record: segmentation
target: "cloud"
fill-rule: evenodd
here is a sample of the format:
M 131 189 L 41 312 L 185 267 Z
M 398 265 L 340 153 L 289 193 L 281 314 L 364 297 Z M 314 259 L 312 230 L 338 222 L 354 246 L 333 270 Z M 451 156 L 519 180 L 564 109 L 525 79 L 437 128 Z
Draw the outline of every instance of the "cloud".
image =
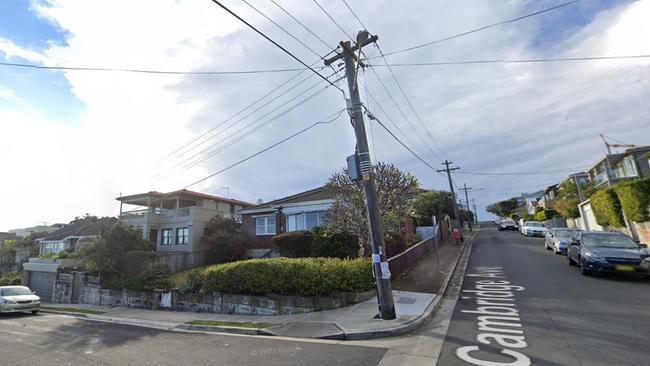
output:
M 0 100 L 4 100 L 15 104 L 23 104 L 24 100 L 16 95 L 14 91 L 14 90 L 11 89 L 0 85 Z
M 179 188 L 219 170 L 345 107 L 343 93 L 332 87 L 285 114 L 281 113 L 325 85 L 306 71 L 270 96 L 278 99 L 264 107 L 262 101 L 239 115 L 235 114 L 297 73 L 280 73 L 230 76 L 164 75 L 69 71 L 64 73 L 71 91 L 85 106 L 74 126 L 58 123 L 26 107 L 0 106 L 0 134 L 10 137 L 11 159 L 0 159 L 0 169 L 17 173 L 6 187 L 11 193 L 0 221 L 3 230 L 42 221 L 65 221 L 87 212 L 103 215 L 117 214 L 117 195 Z M 374 68 L 399 105 L 398 109 L 369 68 L 360 75 L 362 98 L 368 100 L 367 89 L 382 106 L 370 100 L 365 104 L 377 117 L 435 167 L 447 157 L 467 171 L 533 171 L 592 165 L 603 152 L 596 133 L 605 132 L 622 140 L 643 144 L 650 131 L 647 121 L 650 86 L 648 62 L 639 60 L 570 63 L 393 68 L 397 78 L 422 120 L 444 153 L 434 146 L 400 92 L 386 66 Z M 0 49 L 11 57 L 62 65 L 169 70 L 242 70 L 295 67 L 300 65 L 210 2 L 175 0 L 118 2 L 50 0 L 32 3 L 34 12 L 63 31 L 67 38 L 36 54 L 0 37 Z M 648 52 L 648 2 L 634 2 L 596 11 L 594 16 L 538 47 L 536 41 L 553 27 L 554 12 L 387 58 L 392 63 L 454 60 L 616 55 Z M 232 197 L 251 201 L 273 199 L 323 184 L 331 173 L 343 167 L 346 156 L 353 152 L 355 140 L 346 116 L 333 123 L 314 128 L 299 137 L 192 188 L 221 195 L 227 185 Z M 537 10 L 526 2 L 476 3 L 469 9 L 440 1 L 430 2 L 350 2 L 372 33 L 378 33 L 383 52 L 401 49 Z M 270 3 L 254 4 L 322 56 L 346 36 L 312 3 L 280 2 L 331 47 L 324 45 Z M 544 176 L 514 176 L 510 177 L 456 176 L 458 182 L 486 190 L 474 192 L 481 206 L 522 190 L 533 190 L 563 178 L 563 173 Z M 370 138 L 376 157 L 414 173 L 426 188 L 446 189 L 446 179 L 418 162 L 375 123 Z M 306 62 L 318 62 L 318 57 L 242 3 L 232 9 Z M 343 5 L 325 2 L 324 6 L 352 34 L 361 27 Z M 168 154 L 219 123 L 214 138 L 187 153 Z M 181 166 L 217 149 L 221 151 L 191 169 L 184 170 Z M 309 77 L 302 85 L 279 97 L 289 86 Z M 378 56 L 378 50 L 368 45 L 366 56 Z M 205 153 L 182 162 L 206 147 Z

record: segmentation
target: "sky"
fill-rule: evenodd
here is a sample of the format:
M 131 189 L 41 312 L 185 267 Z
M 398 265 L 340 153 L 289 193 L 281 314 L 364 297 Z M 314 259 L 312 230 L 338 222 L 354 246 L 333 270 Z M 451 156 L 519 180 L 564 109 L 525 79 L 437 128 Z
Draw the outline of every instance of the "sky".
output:
M 323 123 L 274 148 L 199 183 L 191 185 L 307 127 L 331 119 L 346 107 L 347 85 L 344 80 L 330 86 L 310 71 L 296 71 L 305 67 L 210 1 L 188 0 L 77 1 L 73 0 L 8 0 L 0 5 L 0 62 L 66 67 L 157 70 L 194 72 L 290 69 L 295 71 L 229 75 L 136 73 L 120 71 L 56 70 L 0 66 L 0 189 L 4 209 L 0 213 L 0 231 L 46 223 L 67 222 L 86 213 L 102 216 L 119 214 L 118 196 L 157 190 L 164 192 L 185 188 L 251 202 L 271 200 L 319 186 L 344 166 L 356 143 L 346 112 L 330 123 Z M 484 206 L 518 194 L 542 189 L 594 164 L 605 154 L 599 132 L 632 144 L 650 145 L 650 59 L 538 63 L 499 63 L 432 66 L 400 66 L 396 64 L 454 61 L 650 55 L 650 0 L 583 0 L 556 10 L 412 50 L 386 56 L 390 70 L 380 55 L 447 37 L 560 4 L 563 0 L 372 1 L 346 0 L 364 25 L 360 24 L 342 0 L 318 0 L 342 30 L 312 1 L 274 0 L 305 26 L 299 24 L 270 0 L 223 0 L 224 4 L 317 71 L 335 80 L 344 74 L 322 66 L 322 57 L 332 54 L 337 44 L 365 27 L 380 40 L 363 48 L 369 67 L 359 72 L 360 94 L 366 108 L 435 170 L 446 158 L 461 168 L 452 176 L 457 187 L 466 183 L 478 207 L 479 218 L 489 218 Z M 366 121 L 373 159 L 390 163 L 416 176 L 423 188 L 449 189 L 446 177 L 417 159 L 375 122 Z M 472 173 L 526 173 L 518 175 L 477 175 Z

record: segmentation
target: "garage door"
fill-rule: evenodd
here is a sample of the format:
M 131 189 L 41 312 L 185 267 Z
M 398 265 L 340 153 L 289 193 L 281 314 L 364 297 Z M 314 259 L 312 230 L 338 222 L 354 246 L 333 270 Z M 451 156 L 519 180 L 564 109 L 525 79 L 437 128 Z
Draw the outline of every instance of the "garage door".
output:
M 30 271 L 28 287 L 29 286 L 32 290 L 37 292 L 42 301 L 48 302 L 52 301 L 52 294 L 56 279 L 57 273 L 47 272 Z

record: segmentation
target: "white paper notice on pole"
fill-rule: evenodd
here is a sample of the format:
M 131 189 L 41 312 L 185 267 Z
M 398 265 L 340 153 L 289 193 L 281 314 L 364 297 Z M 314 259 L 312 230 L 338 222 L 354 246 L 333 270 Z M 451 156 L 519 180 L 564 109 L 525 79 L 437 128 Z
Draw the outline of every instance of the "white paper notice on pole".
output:
M 387 262 L 382 262 L 380 263 L 381 273 L 381 278 L 384 279 L 389 279 L 391 278 L 391 274 L 389 268 L 389 263 Z
M 375 263 L 379 263 L 381 262 L 381 258 L 379 254 L 372 254 L 372 262 Z

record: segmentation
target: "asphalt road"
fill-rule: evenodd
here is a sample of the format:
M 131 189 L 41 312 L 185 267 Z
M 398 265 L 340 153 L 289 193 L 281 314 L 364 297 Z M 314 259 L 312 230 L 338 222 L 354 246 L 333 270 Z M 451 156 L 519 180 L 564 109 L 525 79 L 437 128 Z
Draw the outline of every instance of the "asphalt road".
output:
M 27 365 L 31 366 L 50 365 L 175 365 L 311 365 L 377 365 L 386 351 L 381 348 L 312 343 L 296 341 L 253 337 L 178 333 L 124 325 L 88 321 L 65 316 L 44 314 L 35 316 L 10 314 L 0 316 L 0 365 Z
M 580 274 L 576 267 L 569 266 L 564 256 L 556 255 L 544 249 L 542 238 L 526 238 L 515 232 L 499 232 L 491 228 L 480 231 L 474 241 L 462 288 L 442 349 L 438 365 L 465 365 L 469 364 L 490 365 L 650 365 L 650 281 L 617 276 L 601 276 L 587 277 Z

